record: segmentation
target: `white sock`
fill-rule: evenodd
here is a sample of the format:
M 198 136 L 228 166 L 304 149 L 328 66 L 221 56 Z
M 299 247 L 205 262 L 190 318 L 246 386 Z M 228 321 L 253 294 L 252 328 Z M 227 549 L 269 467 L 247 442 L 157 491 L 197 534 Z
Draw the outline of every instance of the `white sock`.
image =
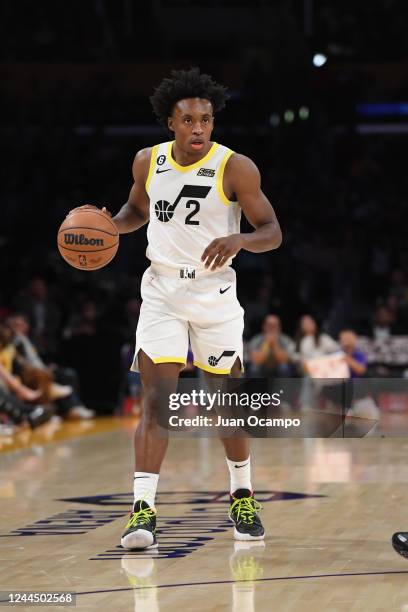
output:
M 159 474 L 155 473 L 139 472 L 134 472 L 134 502 L 139 500 L 143 500 L 148 503 L 151 508 L 155 508 L 155 497 L 159 478 Z
M 238 489 L 247 489 L 252 491 L 251 478 L 251 474 L 250 455 L 246 460 L 242 461 L 232 461 L 227 458 L 226 459 L 230 474 L 230 492 L 233 493 Z

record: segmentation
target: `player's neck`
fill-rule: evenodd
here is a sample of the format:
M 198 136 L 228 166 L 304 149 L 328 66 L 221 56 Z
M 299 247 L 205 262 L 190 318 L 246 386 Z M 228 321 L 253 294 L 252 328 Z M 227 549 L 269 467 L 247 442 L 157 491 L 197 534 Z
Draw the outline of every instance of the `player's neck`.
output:
M 207 155 L 214 143 L 211 141 L 209 141 L 206 147 L 201 151 L 197 153 L 191 152 L 187 152 L 183 150 L 177 145 L 176 141 L 174 141 L 172 147 L 171 152 L 173 160 L 180 166 L 188 166 L 193 164 L 204 158 Z

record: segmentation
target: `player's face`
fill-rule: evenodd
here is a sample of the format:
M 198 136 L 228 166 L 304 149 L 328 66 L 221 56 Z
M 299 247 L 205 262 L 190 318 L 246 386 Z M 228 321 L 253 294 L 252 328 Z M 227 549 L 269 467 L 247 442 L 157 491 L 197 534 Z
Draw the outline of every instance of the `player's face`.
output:
M 214 126 L 213 111 L 211 102 L 207 100 L 198 98 L 180 100 L 174 107 L 172 115 L 168 121 L 168 128 L 175 133 L 175 139 L 178 147 L 182 150 L 188 153 L 204 153 L 208 150 L 208 146 Z

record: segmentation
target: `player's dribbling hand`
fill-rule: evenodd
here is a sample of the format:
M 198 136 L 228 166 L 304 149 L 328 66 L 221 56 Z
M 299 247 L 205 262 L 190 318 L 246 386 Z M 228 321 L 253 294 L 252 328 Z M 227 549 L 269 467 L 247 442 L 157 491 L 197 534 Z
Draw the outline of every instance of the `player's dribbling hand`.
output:
M 72 209 L 68 214 L 70 214 L 75 211 L 82 210 L 97 210 L 102 212 L 110 217 L 112 216 L 110 212 L 108 211 L 106 207 L 104 207 L 101 209 L 96 206 L 88 204 Z
M 214 270 L 223 266 L 228 259 L 236 255 L 242 247 L 242 240 L 240 234 L 235 234 L 228 236 L 215 239 L 209 244 L 202 254 L 201 261 L 205 262 L 205 267 Z

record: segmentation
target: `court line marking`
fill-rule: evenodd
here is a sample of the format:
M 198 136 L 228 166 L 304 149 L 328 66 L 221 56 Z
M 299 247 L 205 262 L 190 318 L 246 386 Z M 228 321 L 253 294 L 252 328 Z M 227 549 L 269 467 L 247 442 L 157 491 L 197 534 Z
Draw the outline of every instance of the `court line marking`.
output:
M 295 576 L 269 577 L 254 579 L 228 580 L 179 583 L 157 585 L 138 587 L 127 587 L 116 589 L 106 589 L 82 592 L 76 592 L 76 596 L 85 595 L 131 591 L 159 588 L 185 587 L 190 586 L 203 586 L 223 584 L 228 584 L 254 582 L 261 582 L 276 581 L 291 580 L 338 577 L 370 576 L 379 575 L 408 574 L 408 570 L 388 570 L 390 571 L 368 572 L 362 572 L 339 574 L 325 574 L 313 575 Z

